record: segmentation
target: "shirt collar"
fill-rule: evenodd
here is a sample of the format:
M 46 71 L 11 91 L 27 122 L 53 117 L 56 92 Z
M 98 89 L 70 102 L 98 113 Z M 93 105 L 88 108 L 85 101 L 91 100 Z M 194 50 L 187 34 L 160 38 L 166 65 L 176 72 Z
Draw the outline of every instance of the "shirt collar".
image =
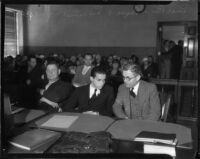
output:
M 138 92 L 140 82 L 139 82 L 134 86 L 133 91 L 137 96 Z
M 97 97 L 100 93 L 100 90 L 96 88 L 93 87 L 91 83 L 90 86 L 90 99 L 93 94 L 95 90 L 96 89 L 97 89 L 96 93 Z

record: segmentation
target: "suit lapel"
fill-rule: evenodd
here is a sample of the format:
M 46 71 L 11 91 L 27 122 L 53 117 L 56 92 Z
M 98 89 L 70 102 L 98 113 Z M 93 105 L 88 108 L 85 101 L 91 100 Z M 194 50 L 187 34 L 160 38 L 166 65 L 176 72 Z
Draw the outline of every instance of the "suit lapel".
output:
M 85 95 L 85 97 L 88 101 L 90 98 L 90 85 L 87 85 Z

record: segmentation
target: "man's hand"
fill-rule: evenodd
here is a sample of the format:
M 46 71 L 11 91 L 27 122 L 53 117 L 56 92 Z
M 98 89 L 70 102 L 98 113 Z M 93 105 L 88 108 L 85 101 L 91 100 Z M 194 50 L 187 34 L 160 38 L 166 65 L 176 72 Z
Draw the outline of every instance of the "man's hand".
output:
M 73 86 L 77 88 L 78 87 L 79 87 L 81 86 L 77 83 L 73 83 Z
M 29 85 L 31 84 L 31 80 L 27 79 L 29 80 L 26 80 L 26 84 Z
M 40 91 L 40 95 L 43 95 L 44 93 L 44 89 L 40 89 L 39 93 Z
M 59 107 L 58 103 L 56 103 L 47 99 L 48 98 L 42 97 L 40 100 L 40 102 L 44 102 L 48 104 L 54 108 L 59 108 Z

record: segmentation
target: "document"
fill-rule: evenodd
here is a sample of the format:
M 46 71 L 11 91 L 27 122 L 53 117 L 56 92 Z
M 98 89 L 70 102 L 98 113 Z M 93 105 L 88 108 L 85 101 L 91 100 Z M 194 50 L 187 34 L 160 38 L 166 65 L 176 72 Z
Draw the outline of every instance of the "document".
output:
M 59 115 L 55 115 L 53 116 L 47 121 L 40 126 L 44 127 L 48 127 L 61 128 L 69 128 L 78 118 L 78 116 L 71 116 Z
M 9 143 L 16 147 L 26 150 L 28 150 L 30 151 L 35 149 L 50 142 L 55 141 L 56 138 L 57 140 L 59 136 L 60 138 L 60 133 L 58 132 L 42 129 L 34 129 L 25 132 L 13 138 Z

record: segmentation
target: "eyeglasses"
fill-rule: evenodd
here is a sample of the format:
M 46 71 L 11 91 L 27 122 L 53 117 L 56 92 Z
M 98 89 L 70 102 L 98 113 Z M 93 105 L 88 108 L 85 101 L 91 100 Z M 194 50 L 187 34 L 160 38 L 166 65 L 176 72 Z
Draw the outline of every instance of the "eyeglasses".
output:
M 130 77 L 124 77 L 123 75 L 123 80 L 131 81 L 133 79 L 137 77 L 138 76 Z

